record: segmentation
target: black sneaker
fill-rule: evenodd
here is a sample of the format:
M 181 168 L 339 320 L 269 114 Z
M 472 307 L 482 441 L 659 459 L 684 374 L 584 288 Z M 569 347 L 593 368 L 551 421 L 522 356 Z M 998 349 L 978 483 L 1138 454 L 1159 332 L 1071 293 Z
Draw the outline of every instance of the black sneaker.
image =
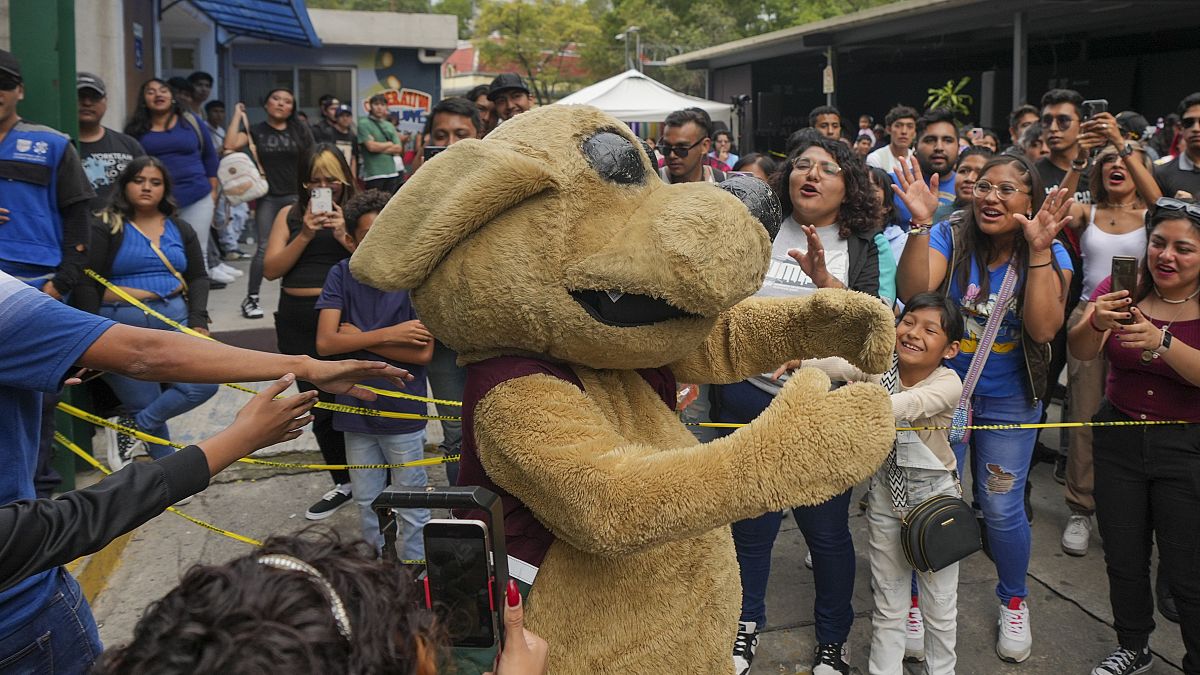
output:
M 829 643 L 818 645 L 815 649 L 812 675 L 849 675 L 850 666 L 847 660 L 847 650 L 844 643 Z
M 1146 672 L 1152 667 L 1153 659 L 1147 645 L 1140 650 L 1136 651 L 1123 648 L 1119 648 L 1113 652 L 1096 667 L 1091 671 L 1091 675 L 1133 675 Z
M 305 514 L 306 519 L 315 521 L 322 520 L 331 516 L 341 507 L 351 501 L 352 495 L 350 484 L 344 484 L 336 487 L 323 495 L 321 499 L 310 507 Z
M 739 622 L 738 630 L 733 649 L 734 675 L 748 675 L 755 655 L 758 639 L 758 634 L 756 622 Z
M 247 295 L 241 304 L 241 311 L 244 317 L 248 319 L 258 319 L 264 317 L 264 313 L 259 304 L 259 295 Z
M 132 459 L 139 447 L 144 446 L 144 442 L 132 436 L 114 431 L 110 438 L 107 457 L 111 471 L 116 471 L 127 465 Z M 128 415 L 122 415 L 109 420 L 121 426 L 140 431 L 134 418 Z
M 1066 485 L 1066 479 L 1067 457 L 1064 455 L 1060 455 L 1056 460 L 1053 474 L 1055 481 L 1062 485 Z

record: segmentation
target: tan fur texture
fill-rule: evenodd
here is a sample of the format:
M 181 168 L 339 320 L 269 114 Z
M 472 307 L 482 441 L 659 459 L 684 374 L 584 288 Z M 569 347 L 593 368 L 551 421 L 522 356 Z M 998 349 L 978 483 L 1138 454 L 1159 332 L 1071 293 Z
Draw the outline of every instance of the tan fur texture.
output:
M 547 376 L 528 376 L 503 383 L 489 392 L 475 409 L 475 440 L 485 469 L 496 484 L 520 498 L 557 537 L 541 568 L 527 606 L 527 624 L 550 641 L 552 674 L 729 673 L 741 591 L 728 523 L 788 506 L 820 503 L 873 473 L 890 447 L 894 429 L 888 394 L 875 385 L 854 385 L 829 393 L 827 377 L 815 371 L 800 371 L 755 422 L 716 442 L 700 445 L 634 369 L 668 366 L 682 382 L 734 382 L 774 368 L 788 359 L 838 355 L 874 373 L 886 368 L 894 341 L 893 317 L 875 298 L 844 291 L 822 291 L 802 299 L 747 300 L 762 284 L 771 246 L 764 229 L 735 197 L 708 184 L 665 185 L 639 149 L 646 180 L 632 185 L 602 180 L 580 149 L 598 131 L 617 133 L 638 148 L 637 139 L 619 122 L 592 108 L 549 106 L 516 116 L 482 141 L 460 141 L 427 164 L 394 196 L 351 261 L 354 276 L 384 289 L 409 288 L 421 319 L 467 363 L 503 354 L 533 355 L 570 364 L 584 388 Z M 622 328 L 594 319 L 569 293 L 583 290 L 610 290 L 662 299 L 691 315 Z

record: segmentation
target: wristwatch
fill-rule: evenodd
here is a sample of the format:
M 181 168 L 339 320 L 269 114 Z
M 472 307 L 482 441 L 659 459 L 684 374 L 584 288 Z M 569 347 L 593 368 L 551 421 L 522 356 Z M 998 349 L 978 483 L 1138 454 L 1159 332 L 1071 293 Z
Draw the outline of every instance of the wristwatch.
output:
M 1133 144 L 1127 142 L 1118 150 L 1117 155 L 1122 158 L 1125 158 L 1132 154 L 1134 150 Z
M 1165 327 L 1162 331 L 1162 339 L 1161 343 L 1154 351 L 1155 354 L 1161 355 L 1166 353 L 1170 347 L 1172 342 L 1172 335 Z
M 1086 156 L 1085 158 L 1072 160 L 1070 166 L 1073 169 L 1077 171 L 1083 171 L 1089 166 L 1089 160 Z

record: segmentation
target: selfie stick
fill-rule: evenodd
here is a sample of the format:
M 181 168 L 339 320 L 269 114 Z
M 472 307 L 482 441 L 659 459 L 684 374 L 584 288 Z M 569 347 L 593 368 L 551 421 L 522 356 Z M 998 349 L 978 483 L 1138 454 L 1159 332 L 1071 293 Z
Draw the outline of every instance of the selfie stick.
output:
M 405 508 L 468 509 L 482 511 L 490 529 L 493 560 L 494 577 L 491 587 L 492 601 L 498 615 L 502 616 L 505 605 L 507 584 L 509 579 L 508 558 L 506 551 L 502 501 L 496 494 L 485 488 L 477 486 L 430 486 L 422 488 L 390 488 L 381 493 L 373 502 L 371 507 L 378 517 L 383 538 L 383 553 L 385 558 L 399 562 L 396 550 L 397 526 L 390 526 L 394 521 L 393 510 Z M 498 626 L 501 644 L 504 640 L 504 623 L 501 619 Z

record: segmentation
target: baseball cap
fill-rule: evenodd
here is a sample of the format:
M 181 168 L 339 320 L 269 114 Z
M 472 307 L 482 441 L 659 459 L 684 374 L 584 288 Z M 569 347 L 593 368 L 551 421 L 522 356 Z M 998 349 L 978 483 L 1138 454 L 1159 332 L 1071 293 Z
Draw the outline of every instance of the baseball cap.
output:
M 1133 140 L 1140 140 L 1145 133 L 1149 123 L 1143 115 L 1133 111 L 1125 111 L 1118 114 L 1115 118 L 1122 133 L 1122 135 Z
M 488 99 L 493 100 L 496 95 L 502 91 L 509 90 L 520 90 L 527 94 L 531 93 L 519 74 L 513 73 L 502 73 L 492 80 L 488 93 Z
M 106 86 L 103 80 L 98 76 L 92 73 L 80 71 L 77 75 L 77 90 L 91 89 L 95 91 L 102 97 L 106 97 Z
M 342 104 L 337 107 L 335 111 L 335 117 L 339 115 L 346 114 L 351 114 L 352 116 L 353 112 L 349 105 Z
M 18 81 L 22 80 L 21 69 L 19 60 L 10 52 L 5 50 L 0 49 L 0 71 L 9 75 L 17 79 Z

